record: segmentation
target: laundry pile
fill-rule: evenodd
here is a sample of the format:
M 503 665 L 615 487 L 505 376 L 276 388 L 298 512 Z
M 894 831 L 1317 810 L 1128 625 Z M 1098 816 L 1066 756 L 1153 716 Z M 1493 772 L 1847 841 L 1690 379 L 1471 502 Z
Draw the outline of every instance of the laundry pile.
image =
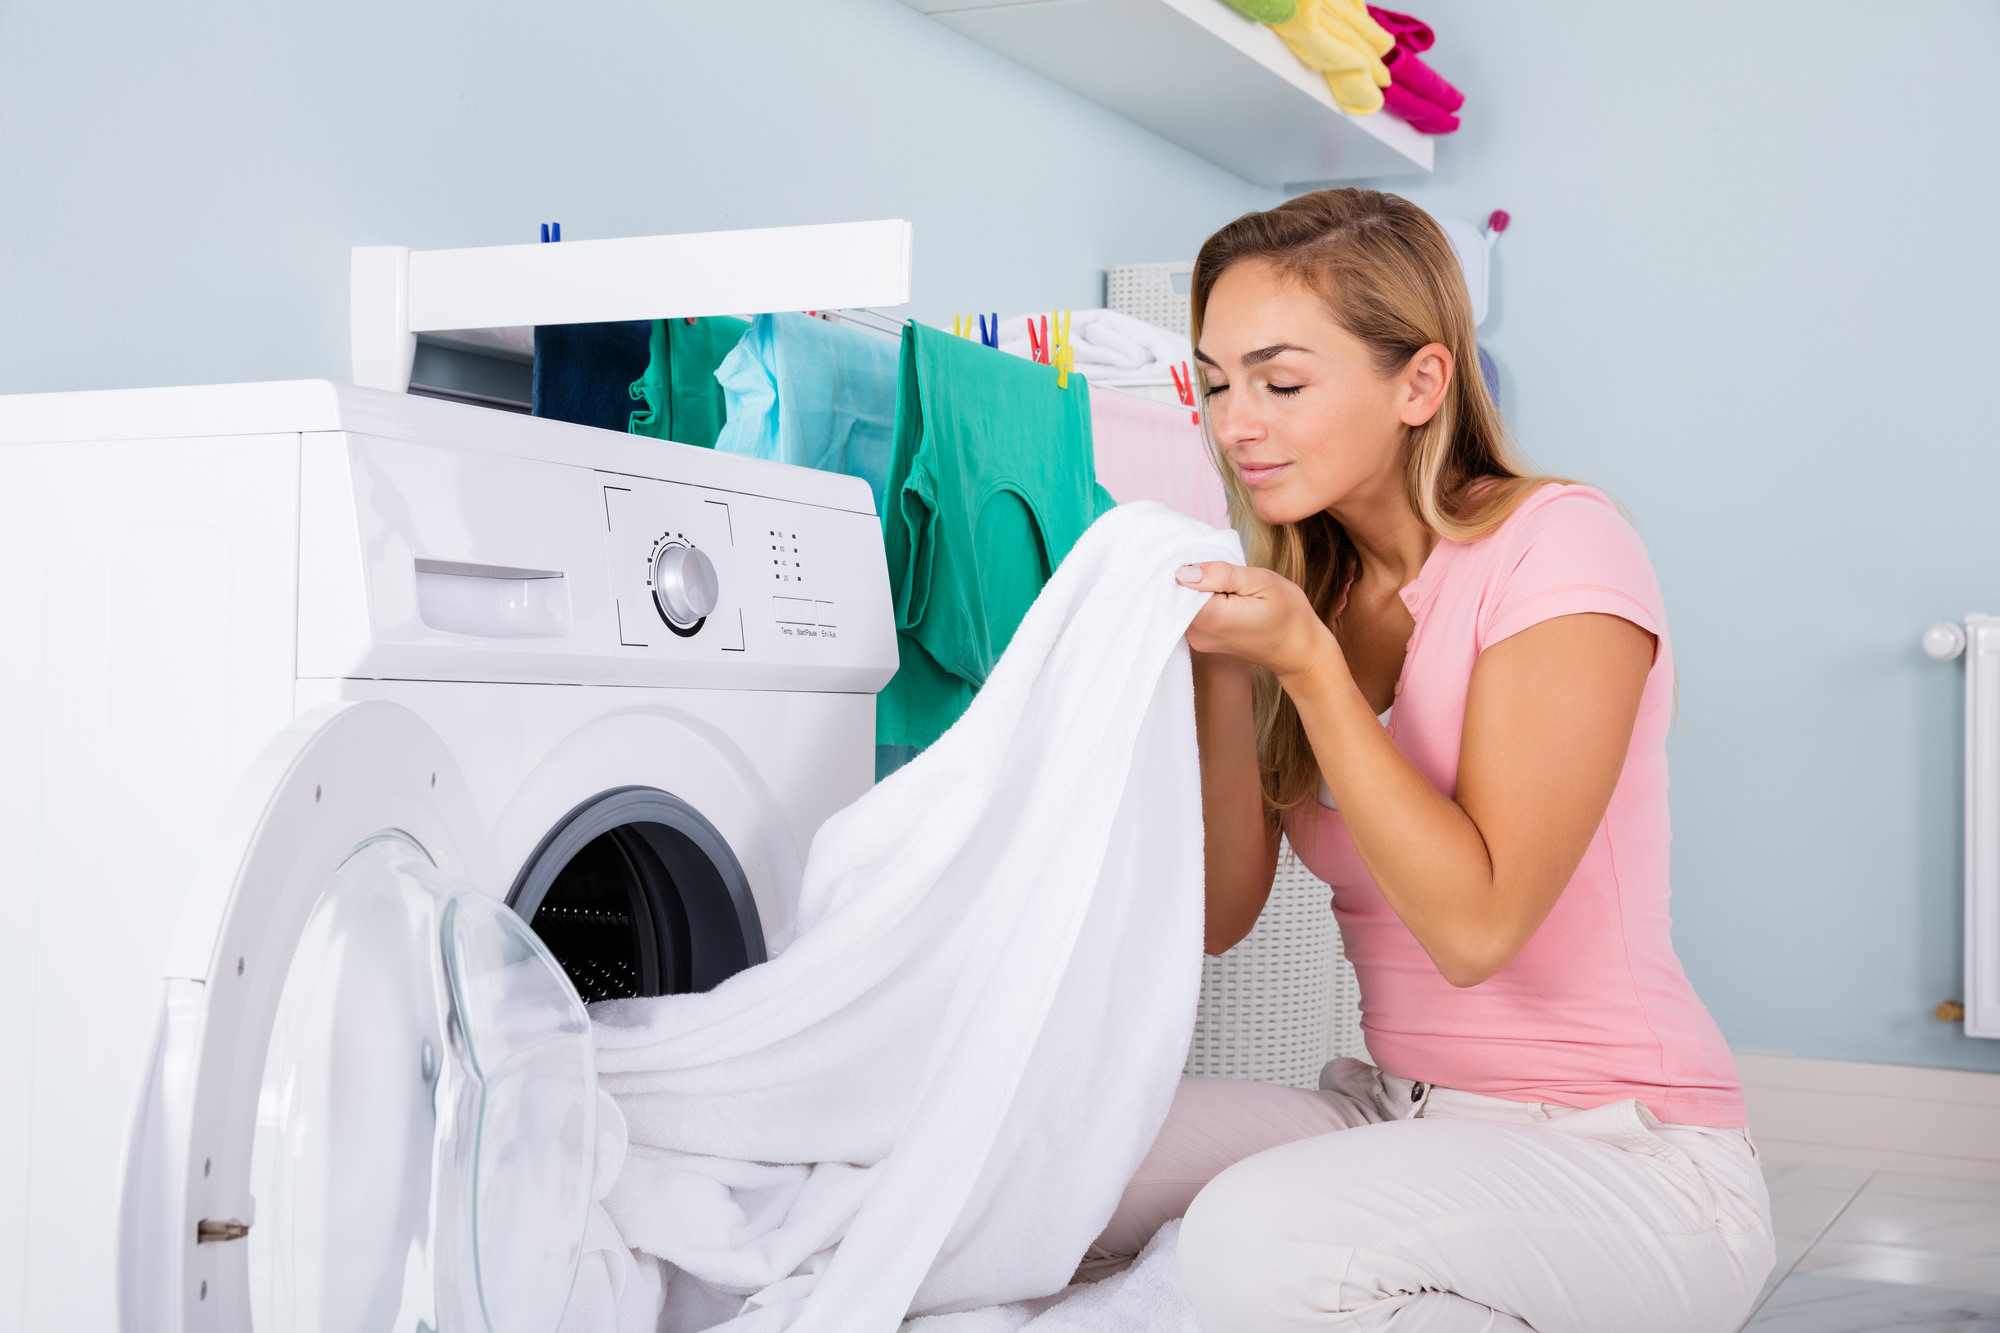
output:
M 601 1082 L 630 1128 L 625 1162 L 599 1205 L 565 1330 L 891 1330 L 907 1316 L 969 1311 L 1049 1296 L 1063 1290 L 1164 1121 L 1189 1039 L 1202 950 L 1202 835 L 1190 668 L 1183 631 L 1205 597 L 1175 583 L 1177 565 L 1241 557 L 1238 539 L 1151 502 L 1114 508 L 1082 536 L 1030 610 L 969 710 L 933 747 L 821 827 L 804 868 L 796 939 L 782 954 L 701 994 L 605 1002 L 593 1010 Z M 1142 1300 L 1141 1267 L 1119 1288 Z
M 1271 27 L 1305 65 L 1323 74 L 1338 106 L 1349 114 L 1370 114 L 1385 108 L 1424 134 L 1455 133 L 1464 96 L 1417 55 L 1434 45 L 1434 31 L 1420 19 L 1353 0 L 1228 0 L 1237 10 Z
M 1170 379 L 1174 369 L 1192 364 L 1192 349 L 1188 338 L 1118 311 L 1102 308 L 1077 310 L 1067 316 L 1068 339 L 1074 350 L 1073 370 L 1107 380 Z M 999 350 L 1033 360 L 1034 331 L 1049 318 L 1045 315 L 1021 315 L 1000 319 Z

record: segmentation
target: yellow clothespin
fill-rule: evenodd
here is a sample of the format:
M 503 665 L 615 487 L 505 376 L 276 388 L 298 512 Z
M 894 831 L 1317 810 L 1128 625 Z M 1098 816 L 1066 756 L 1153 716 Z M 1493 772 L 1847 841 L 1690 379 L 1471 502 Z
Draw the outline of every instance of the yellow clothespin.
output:
M 1051 361 L 1058 371 L 1058 390 L 1066 390 L 1068 376 L 1074 365 L 1074 350 L 1070 335 L 1071 311 L 1064 310 L 1052 316 L 1050 339 L 1053 346 Z
M 952 336 L 957 337 L 963 337 L 962 323 L 963 317 L 958 314 L 953 314 Z

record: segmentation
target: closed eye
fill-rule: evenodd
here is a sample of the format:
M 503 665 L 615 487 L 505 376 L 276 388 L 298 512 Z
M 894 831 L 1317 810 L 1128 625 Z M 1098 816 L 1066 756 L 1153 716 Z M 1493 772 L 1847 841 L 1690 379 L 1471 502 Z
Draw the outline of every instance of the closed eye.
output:
M 1273 384 L 1266 385 L 1269 392 L 1281 397 L 1289 397 L 1294 396 L 1301 392 L 1305 386 L 1299 385 L 1282 386 Z

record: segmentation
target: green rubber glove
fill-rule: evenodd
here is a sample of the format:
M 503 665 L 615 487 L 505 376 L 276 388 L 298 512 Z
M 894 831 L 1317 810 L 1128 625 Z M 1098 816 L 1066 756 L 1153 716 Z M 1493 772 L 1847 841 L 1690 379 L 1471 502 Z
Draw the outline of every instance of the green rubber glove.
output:
M 1225 0 L 1230 6 L 1250 18 L 1262 23 L 1273 24 L 1287 22 L 1296 15 L 1299 0 Z

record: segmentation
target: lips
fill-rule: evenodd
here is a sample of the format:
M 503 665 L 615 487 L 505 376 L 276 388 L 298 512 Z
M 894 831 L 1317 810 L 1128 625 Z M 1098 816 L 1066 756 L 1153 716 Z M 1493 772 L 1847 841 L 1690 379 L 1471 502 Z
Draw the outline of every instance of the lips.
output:
M 1285 463 L 1276 462 L 1262 464 L 1238 463 L 1239 476 L 1245 485 L 1253 488 L 1276 477 L 1289 466 Z

